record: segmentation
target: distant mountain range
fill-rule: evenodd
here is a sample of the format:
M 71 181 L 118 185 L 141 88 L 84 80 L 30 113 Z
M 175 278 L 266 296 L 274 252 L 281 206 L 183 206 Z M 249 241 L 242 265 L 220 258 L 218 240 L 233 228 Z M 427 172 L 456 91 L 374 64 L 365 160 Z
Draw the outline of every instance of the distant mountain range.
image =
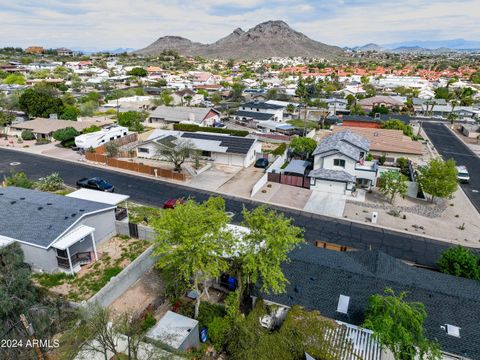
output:
M 120 48 L 112 49 L 96 50 L 80 49 L 76 48 L 78 49 L 73 49 L 74 51 L 89 55 L 89 54 L 98 53 L 105 53 L 114 54 L 129 53 L 135 51 L 135 49 L 131 48 Z
M 286 22 L 278 21 L 268 21 L 257 25 L 247 31 L 237 28 L 229 35 L 211 44 L 203 44 L 178 36 L 167 36 L 161 37 L 149 46 L 133 52 L 140 55 L 156 55 L 165 50 L 175 50 L 182 55 L 193 56 L 203 56 L 208 58 L 241 59 L 255 60 L 274 57 L 287 57 L 294 56 L 333 59 L 339 58 L 345 55 L 344 51 L 339 47 L 328 45 L 311 39 L 305 35 L 292 29 Z
M 393 43 L 380 45 L 371 43 L 361 46 L 350 48 L 350 50 L 359 51 L 372 51 L 383 52 L 406 53 L 428 53 L 437 54 L 452 52 L 470 52 L 480 49 L 480 41 L 470 41 L 462 39 L 451 39 L 453 40 L 427 41 L 417 41 L 417 40 Z

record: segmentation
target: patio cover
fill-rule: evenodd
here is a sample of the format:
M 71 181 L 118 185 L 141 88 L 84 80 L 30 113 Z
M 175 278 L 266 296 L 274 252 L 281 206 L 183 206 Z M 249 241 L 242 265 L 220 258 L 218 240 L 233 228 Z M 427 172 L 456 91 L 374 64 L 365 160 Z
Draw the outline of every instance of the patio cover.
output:
M 85 200 L 101 203 L 112 205 L 117 205 L 129 199 L 129 195 L 118 194 L 87 189 L 80 189 L 76 191 L 66 195 L 66 196 L 75 198 Z
M 306 174 L 305 173 L 305 169 L 311 164 L 307 161 L 301 160 L 292 160 L 287 166 L 284 170 L 285 173 L 292 173 L 302 175 Z
M 96 230 L 93 228 L 85 225 L 81 225 L 62 237 L 56 242 L 51 246 L 60 250 L 65 250 L 80 240 L 93 233 Z

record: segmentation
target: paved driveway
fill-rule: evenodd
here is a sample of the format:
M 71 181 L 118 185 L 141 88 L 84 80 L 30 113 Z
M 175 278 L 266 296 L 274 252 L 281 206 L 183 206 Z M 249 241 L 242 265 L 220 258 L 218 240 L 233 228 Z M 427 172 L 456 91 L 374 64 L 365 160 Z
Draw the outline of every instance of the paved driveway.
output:
M 436 123 L 424 123 L 423 126 L 424 130 L 437 150 L 442 156 L 446 160 L 453 158 L 456 161 L 457 165 L 465 165 L 469 171 L 470 177 L 470 183 L 461 185 L 464 191 L 478 211 L 480 212 L 480 158 L 472 152 L 472 150 L 453 134 L 445 125 Z
M 345 208 L 346 200 L 346 195 L 337 194 L 329 193 L 318 191 L 313 191 L 310 197 L 305 205 L 304 210 L 312 212 L 323 215 L 326 215 L 338 217 L 342 217 Z

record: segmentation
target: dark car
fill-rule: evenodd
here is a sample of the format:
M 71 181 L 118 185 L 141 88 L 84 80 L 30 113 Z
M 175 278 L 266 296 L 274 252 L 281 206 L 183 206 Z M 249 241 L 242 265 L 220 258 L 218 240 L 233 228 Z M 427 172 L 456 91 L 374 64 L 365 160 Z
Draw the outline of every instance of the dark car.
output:
M 95 177 L 91 178 L 83 178 L 77 181 L 76 186 L 77 184 L 77 187 L 90 189 L 102 191 L 107 192 L 114 192 L 114 186 L 109 183 L 106 181 L 98 177 Z
M 264 158 L 259 158 L 255 163 L 254 167 L 259 168 L 267 169 L 266 168 L 268 167 L 269 163 L 268 159 Z
M 183 204 L 185 203 L 185 200 L 182 198 L 177 199 L 173 198 L 171 199 L 169 199 L 164 202 L 163 207 L 165 209 L 173 209 L 178 204 L 176 203 Z

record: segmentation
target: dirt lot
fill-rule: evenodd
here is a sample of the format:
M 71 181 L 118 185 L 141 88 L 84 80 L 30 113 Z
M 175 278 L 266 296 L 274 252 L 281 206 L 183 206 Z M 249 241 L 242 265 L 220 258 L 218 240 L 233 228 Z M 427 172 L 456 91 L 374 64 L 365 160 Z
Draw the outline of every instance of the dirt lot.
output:
M 378 224 L 384 226 L 415 233 L 422 235 L 427 235 L 444 239 L 450 242 L 472 247 L 480 247 L 480 216 L 460 188 L 455 194 L 453 199 L 434 203 L 407 198 L 403 199 L 397 198 L 394 206 L 389 205 L 381 194 L 375 191 L 371 195 L 367 193 L 365 203 L 357 203 L 347 202 L 344 213 L 344 217 L 369 223 L 372 211 L 378 211 Z M 401 209 L 399 217 L 388 214 L 391 209 Z M 431 216 L 420 215 L 428 212 Z M 377 208 L 383 205 L 384 208 Z
M 234 176 L 217 189 L 217 191 L 228 194 L 246 197 L 250 197 L 251 190 L 255 184 L 265 173 L 263 169 L 256 168 L 252 166 L 251 167 L 245 168 L 241 170 Z
M 163 293 L 163 286 L 160 278 L 156 270 L 151 270 L 146 273 L 125 292 L 110 305 L 111 310 L 118 314 L 120 314 L 128 311 L 141 312 L 150 304 L 154 303 Z

